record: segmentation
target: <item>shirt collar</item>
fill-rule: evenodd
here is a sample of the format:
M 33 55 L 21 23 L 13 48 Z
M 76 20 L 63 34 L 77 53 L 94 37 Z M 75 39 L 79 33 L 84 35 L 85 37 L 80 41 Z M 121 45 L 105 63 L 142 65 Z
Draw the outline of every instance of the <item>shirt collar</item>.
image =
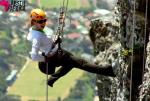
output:
M 39 30 L 34 27 L 36 26 L 33 26 L 32 29 L 40 32 L 45 33 L 44 30 Z

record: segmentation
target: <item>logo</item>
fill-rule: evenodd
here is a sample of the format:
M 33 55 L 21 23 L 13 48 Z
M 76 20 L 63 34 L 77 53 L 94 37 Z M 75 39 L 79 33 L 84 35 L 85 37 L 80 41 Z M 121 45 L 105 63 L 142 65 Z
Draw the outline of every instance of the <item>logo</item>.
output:
M 7 11 L 5 12 L 10 11 L 10 12 L 17 11 L 25 11 L 25 0 L 0 0 L 0 6 L 3 6 L 4 7 L 4 11 Z
M 8 12 L 7 11 L 9 10 L 10 4 L 9 0 L 0 0 L 0 6 L 3 6 L 4 7 L 4 11 Z

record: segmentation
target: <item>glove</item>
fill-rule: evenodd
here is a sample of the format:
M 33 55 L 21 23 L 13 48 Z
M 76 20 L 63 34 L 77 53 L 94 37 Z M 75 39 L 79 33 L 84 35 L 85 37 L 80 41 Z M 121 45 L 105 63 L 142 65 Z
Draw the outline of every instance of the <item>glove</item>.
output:
M 44 52 L 42 52 L 42 56 L 44 56 L 45 62 L 48 62 L 49 61 L 47 56 L 46 56 Z
M 44 56 L 46 56 L 44 52 L 42 52 L 42 56 L 46 57 Z
M 59 36 L 55 42 L 57 43 L 61 43 L 62 41 L 62 40 Z
M 61 40 L 60 36 L 56 35 L 54 38 L 54 43 L 56 44 L 57 43 L 61 43 L 62 42 L 62 38 Z

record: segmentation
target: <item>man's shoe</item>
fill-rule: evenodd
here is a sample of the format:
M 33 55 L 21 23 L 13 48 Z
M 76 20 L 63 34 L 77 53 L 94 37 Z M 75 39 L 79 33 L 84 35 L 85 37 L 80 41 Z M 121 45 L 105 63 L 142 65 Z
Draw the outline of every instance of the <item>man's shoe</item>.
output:
M 55 77 L 51 76 L 48 81 L 47 84 L 52 87 L 53 87 L 53 85 L 58 78 L 59 77 Z
M 47 84 L 52 87 L 53 87 L 54 82 L 51 82 L 49 79 L 47 83 Z
M 112 65 L 107 65 L 109 64 L 101 66 L 98 68 L 98 74 L 106 76 L 115 77 L 117 76 L 114 74 Z

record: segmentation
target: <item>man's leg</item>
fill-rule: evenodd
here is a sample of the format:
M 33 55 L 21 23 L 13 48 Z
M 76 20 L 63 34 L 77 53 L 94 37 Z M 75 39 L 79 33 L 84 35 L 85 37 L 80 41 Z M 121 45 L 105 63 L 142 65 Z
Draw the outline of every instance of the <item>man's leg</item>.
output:
M 55 70 L 56 66 L 52 64 L 49 62 L 50 63 L 43 62 L 39 62 L 38 65 L 39 68 L 42 73 L 47 74 L 47 70 L 46 72 L 47 68 L 47 63 L 48 65 L 48 74 L 51 75 L 49 74 L 54 74 L 55 72 Z
M 86 60 L 76 57 L 70 53 L 66 51 L 66 53 L 64 63 L 66 62 L 66 65 L 68 63 L 73 67 L 81 69 L 89 72 L 98 74 L 108 76 L 115 77 L 115 74 L 114 73 L 111 65 L 103 66 L 101 66 L 87 62 Z
M 48 85 L 52 87 L 53 87 L 53 85 L 55 82 L 57 80 L 61 77 L 68 73 L 72 68 L 70 67 L 62 66 L 62 68 L 61 66 L 59 70 L 58 70 L 53 74 L 51 76 L 48 81 Z
M 93 73 L 100 74 L 101 75 L 115 77 L 116 75 L 114 73 L 111 65 L 101 66 L 99 66 L 95 64 L 90 63 L 82 59 L 78 59 L 80 60 L 79 64 L 78 62 L 76 68 L 77 68 Z

